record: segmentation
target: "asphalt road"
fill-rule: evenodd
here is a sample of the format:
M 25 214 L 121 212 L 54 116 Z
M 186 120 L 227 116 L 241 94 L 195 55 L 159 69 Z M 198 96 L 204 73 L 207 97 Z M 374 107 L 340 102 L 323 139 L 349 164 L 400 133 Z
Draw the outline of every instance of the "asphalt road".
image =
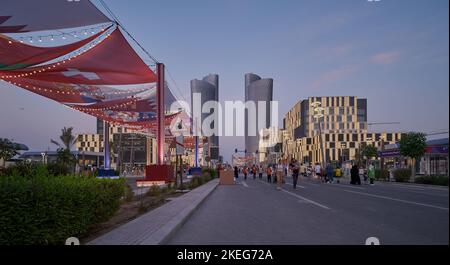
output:
M 447 187 L 440 187 L 408 184 L 386 183 L 378 183 L 374 186 L 367 185 L 355 186 L 346 183 L 336 184 L 329 184 L 308 180 L 300 180 L 298 189 L 294 190 L 289 177 L 281 190 L 277 190 L 275 184 L 249 178 L 244 182 L 241 177 L 241 184 L 230 186 L 219 186 L 202 204 L 190 218 L 172 237 L 168 244 L 189 245 L 195 244 L 202 245 L 218 244 L 231 245 L 238 244 L 249 245 L 256 244 L 267 245 L 278 244 L 307 245 L 365 244 L 366 238 L 377 237 L 381 244 L 449 244 L 449 191 Z

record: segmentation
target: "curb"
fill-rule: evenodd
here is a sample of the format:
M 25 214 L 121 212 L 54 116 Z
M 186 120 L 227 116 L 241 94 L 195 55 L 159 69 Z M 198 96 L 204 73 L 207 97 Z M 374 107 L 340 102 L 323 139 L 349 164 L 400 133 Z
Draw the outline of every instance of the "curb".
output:
M 174 235 L 186 222 L 193 214 L 199 207 L 210 195 L 219 185 L 219 184 L 218 180 L 215 186 L 211 189 L 208 192 L 199 202 L 195 205 L 182 217 L 180 221 L 175 224 L 172 225 L 169 232 L 165 234 L 161 240 L 157 243 L 155 244 L 160 245 L 165 245 Z M 171 222 L 170 222 L 164 226 L 169 226 Z
M 176 232 L 188 219 L 201 204 L 216 188 L 219 184 L 219 179 L 214 179 L 176 199 L 179 203 L 177 207 L 173 205 L 177 202 L 172 200 L 172 204 L 167 204 L 147 213 L 147 214 L 130 221 L 104 235 L 87 242 L 86 245 L 161 245 L 167 243 Z M 142 226 L 142 222 L 147 222 L 151 226 L 146 226 L 142 229 L 136 228 L 136 224 Z M 164 210 L 168 215 L 163 214 Z M 160 228 L 156 225 L 160 223 Z

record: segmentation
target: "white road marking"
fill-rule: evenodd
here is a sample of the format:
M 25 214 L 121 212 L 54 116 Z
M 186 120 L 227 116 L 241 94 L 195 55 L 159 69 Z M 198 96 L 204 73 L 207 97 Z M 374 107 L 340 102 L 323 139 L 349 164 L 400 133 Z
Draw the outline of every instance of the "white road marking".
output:
M 311 200 L 297 194 L 293 193 L 281 188 L 281 192 L 282 191 L 290 195 L 305 201 L 322 208 L 328 210 L 330 210 L 330 208 L 326 206 Z
M 407 188 L 413 189 L 428 190 L 446 191 L 448 191 L 448 188 L 442 187 L 437 187 L 429 186 L 431 187 L 425 186 L 421 186 L 409 184 L 405 184 L 391 183 L 383 183 L 385 187 L 386 186 L 395 186 Z
M 401 202 L 409 204 L 417 205 L 427 207 L 439 209 L 448 211 L 449 209 L 449 208 L 433 205 L 429 204 L 421 203 L 410 201 L 400 199 L 384 196 L 377 195 L 360 192 L 353 191 L 349 190 L 344 190 L 344 191 L 357 194 L 378 198 L 391 200 L 394 201 Z
M 339 185 L 345 188 L 350 188 L 362 190 L 366 190 L 366 188 L 354 186 L 342 184 L 336 184 Z
M 242 181 L 242 185 L 247 188 L 249 187 L 247 183 L 244 181 Z
M 310 183 L 306 182 L 306 184 L 314 186 L 321 186 L 318 184 L 314 183 Z
M 449 197 L 449 196 L 448 192 L 447 194 L 438 194 L 434 193 L 424 192 L 413 190 L 407 190 L 406 192 L 414 193 L 423 195 L 432 196 L 445 197 Z
M 307 187 L 302 186 L 297 184 L 297 188 L 298 187 L 305 189 Z M 293 183 L 287 183 L 286 181 L 286 184 L 293 186 Z

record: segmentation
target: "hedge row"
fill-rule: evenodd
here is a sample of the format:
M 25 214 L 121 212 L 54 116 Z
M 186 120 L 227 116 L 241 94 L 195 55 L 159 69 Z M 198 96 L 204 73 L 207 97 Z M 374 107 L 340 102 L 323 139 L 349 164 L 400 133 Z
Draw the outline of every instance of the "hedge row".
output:
M 0 245 L 50 245 L 63 244 L 68 237 L 79 237 L 86 233 L 90 226 L 108 220 L 118 209 L 125 192 L 125 183 L 123 179 L 115 180 L 100 179 L 70 175 L 62 176 L 56 176 L 46 175 L 42 172 L 30 177 L 20 177 L 16 175 L 0 176 Z
M 444 186 L 448 186 L 449 184 L 449 177 L 447 176 L 419 176 L 421 177 L 416 177 L 415 182 L 415 183 L 422 184 L 440 185 Z
M 384 181 L 389 180 L 389 171 L 385 169 L 381 170 L 382 169 L 376 169 L 375 172 L 375 178 L 378 180 L 382 180 Z
M 396 169 L 393 173 L 395 181 L 398 182 L 409 182 L 409 181 L 411 177 L 411 169 Z

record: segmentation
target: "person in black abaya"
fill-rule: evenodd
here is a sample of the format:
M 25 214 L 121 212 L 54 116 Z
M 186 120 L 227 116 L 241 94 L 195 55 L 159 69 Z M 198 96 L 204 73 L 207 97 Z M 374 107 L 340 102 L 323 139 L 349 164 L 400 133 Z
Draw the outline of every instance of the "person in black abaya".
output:
M 359 170 L 357 165 L 353 165 L 350 172 L 351 176 L 351 180 L 350 184 L 355 185 L 361 185 L 361 181 L 359 175 Z

